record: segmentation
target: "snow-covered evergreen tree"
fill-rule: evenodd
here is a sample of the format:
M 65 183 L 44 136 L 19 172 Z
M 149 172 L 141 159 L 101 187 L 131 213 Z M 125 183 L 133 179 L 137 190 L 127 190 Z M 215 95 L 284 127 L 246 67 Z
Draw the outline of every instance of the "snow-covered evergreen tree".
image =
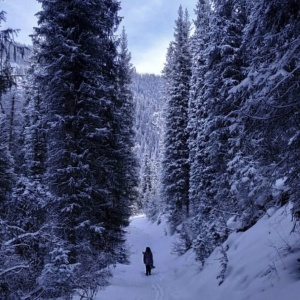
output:
M 131 213 L 131 207 L 137 202 L 138 173 L 138 162 L 136 152 L 134 152 L 135 144 L 135 134 L 134 130 L 135 112 L 134 97 L 131 89 L 133 68 L 131 61 L 131 55 L 128 50 L 127 37 L 124 27 L 123 29 L 120 38 L 118 61 L 118 97 L 120 105 L 119 109 L 116 113 L 120 118 L 121 122 L 120 125 L 119 140 L 121 151 L 119 154 L 120 158 L 117 164 L 117 172 L 119 176 L 118 182 L 119 186 L 119 193 L 122 195 L 117 205 L 119 206 L 119 210 L 123 211 L 124 216 L 127 221 Z
M 299 54 L 300 48 L 299 37 L 299 18 L 300 6 L 298 1 L 292 0 L 283 2 L 277 1 L 267 1 L 263 0 L 252 4 L 250 12 L 250 21 L 245 31 L 244 42 L 244 47 L 248 62 L 247 77 L 234 91 L 241 93 L 245 101 L 243 107 L 245 134 L 245 141 L 242 145 L 243 152 L 252 155 L 256 171 L 249 178 L 252 183 L 251 191 L 252 197 L 252 202 L 259 198 L 260 205 L 267 206 L 270 200 L 270 205 L 290 199 L 299 205 L 299 190 L 298 186 L 299 162 L 298 148 L 299 144 L 299 119 L 297 110 L 299 105 L 299 87 L 297 83 L 299 79 Z M 288 198 L 285 194 L 280 193 L 274 198 L 272 192 L 272 188 L 278 179 L 287 180 L 290 190 Z M 255 181 L 251 180 L 259 174 L 260 178 Z
M 210 28 L 209 24 L 211 11 L 209 1 L 205 0 L 199 0 L 196 7 L 195 32 L 191 38 L 192 69 L 190 94 L 189 99 L 188 124 L 189 141 L 190 180 L 189 195 L 191 206 L 191 211 L 192 215 L 196 213 L 201 193 L 202 193 L 202 187 L 198 184 L 201 180 L 202 172 L 201 161 L 204 159 L 201 154 L 200 147 L 201 143 L 198 137 L 201 134 L 199 128 L 202 128 L 204 120 L 202 112 L 205 108 L 202 103 L 202 99 L 200 96 L 203 91 L 203 87 L 205 83 L 206 63 L 205 52 L 209 39 L 209 34 Z
M 1 131 L 0 140 L 0 171 L 1 175 L 0 184 L 0 205 L 1 217 L 4 217 L 3 205 L 5 205 L 5 201 L 7 200 L 13 186 L 13 161 L 9 151 L 8 139 L 7 132 L 5 132 L 6 123 L 5 116 L 5 111 L 3 105 L 3 101 L 2 97 L 15 83 L 15 79 L 13 76 L 13 71 L 11 65 L 11 61 L 10 57 L 11 51 L 11 47 L 15 52 L 24 50 L 20 48 L 14 43 L 14 35 L 16 31 L 12 29 L 5 29 L 0 31 L 0 107 L 1 111 L 0 120 Z M 0 10 L 0 28 L 5 19 L 5 12 Z
M 241 51 L 242 31 L 245 24 L 245 15 L 243 1 L 214 1 L 214 10 L 210 13 L 209 24 L 210 30 L 205 32 L 202 38 L 206 39 L 206 46 L 200 55 L 201 61 L 197 71 L 201 74 L 199 85 L 193 88 L 197 92 L 190 93 L 197 105 L 198 125 L 198 133 L 196 137 L 197 157 L 193 163 L 197 163 L 192 169 L 197 173 L 190 173 L 196 179 L 191 186 L 191 192 L 198 196 L 199 206 L 199 213 L 195 219 L 196 225 L 192 225 L 199 230 L 194 247 L 199 259 L 203 260 L 218 244 L 223 242 L 227 235 L 226 222 L 231 213 L 236 213 L 236 198 L 230 194 L 230 185 L 231 175 L 227 168 L 228 161 L 234 156 L 232 143 L 235 133 L 234 129 L 237 125 L 239 115 L 233 112 L 239 108 L 239 99 L 235 99 L 229 94 L 230 89 L 241 81 L 243 77 L 243 68 Z M 202 17 L 207 27 L 207 12 Z M 192 135 L 189 141 L 193 142 Z
M 135 163 L 131 148 L 132 131 L 130 127 L 132 113 L 130 95 L 127 94 L 127 57 L 120 58 L 118 63 L 117 45 L 114 35 L 120 20 L 118 16 L 119 2 L 99 0 L 95 1 L 48 1 L 40 0 L 42 11 L 38 13 L 38 26 L 34 39 L 39 51 L 35 57 L 39 63 L 35 74 L 41 98 L 42 126 L 47 127 L 47 169 L 44 177 L 54 198 L 53 206 L 56 210 L 56 234 L 64 243 L 64 250 L 68 255 L 68 263 L 73 264 L 80 264 L 77 274 L 76 284 L 80 287 L 80 280 L 92 283 L 92 277 L 97 279 L 96 285 L 102 285 L 102 280 L 95 274 L 118 259 L 120 246 L 123 242 L 123 227 L 127 225 L 135 180 L 128 169 L 129 164 L 135 170 Z M 49 258 L 53 252 L 54 248 L 49 250 Z M 121 55 L 126 54 L 124 46 Z
M 69 257 L 68 252 L 61 247 L 57 247 L 50 253 L 51 258 L 50 262 L 46 264 L 44 269 L 41 275 L 38 279 L 38 283 L 41 288 L 45 291 L 44 294 L 41 294 L 43 298 L 56 298 L 62 296 L 62 295 L 68 297 L 72 292 L 74 288 L 77 274 L 76 269 L 79 268 L 79 264 L 73 263 L 74 264 L 69 263 Z
M 190 88 L 191 66 L 191 56 L 189 46 L 190 23 L 187 11 L 185 13 L 180 5 L 176 22 L 174 37 L 174 41 L 171 45 L 168 52 L 167 63 L 164 72 L 166 100 L 166 120 L 164 150 L 164 157 L 162 163 L 163 178 L 162 179 L 164 200 L 168 206 L 169 220 L 171 227 L 171 231 L 174 231 L 177 226 L 189 216 L 190 205 L 189 200 L 189 167 L 188 134 L 187 130 L 188 114 L 188 103 Z
M 25 84 L 25 103 L 23 111 L 24 117 L 24 121 L 22 134 L 23 146 L 22 150 L 24 159 L 24 165 L 22 169 L 23 175 L 37 181 L 42 182 L 44 176 L 47 151 L 46 146 L 46 132 L 43 126 L 42 118 L 43 98 L 40 93 L 38 83 L 35 79 L 39 71 L 37 62 L 35 60 L 35 56 L 38 50 L 34 47 L 31 59 L 31 66 L 27 74 Z

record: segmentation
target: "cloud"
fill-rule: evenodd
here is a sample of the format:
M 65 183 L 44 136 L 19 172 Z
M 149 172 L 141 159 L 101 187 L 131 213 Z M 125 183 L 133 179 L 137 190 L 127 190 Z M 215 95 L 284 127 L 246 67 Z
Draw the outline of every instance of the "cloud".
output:
M 142 73 L 151 73 L 155 74 L 160 75 L 164 66 L 166 55 L 167 49 L 170 42 L 168 38 L 163 38 L 156 41 L 151 47 L 136 49 L 135 50 L 132 55 L 132 63 L 136 68 L 137 72 Z
M 174 28 L 179 6 L 182 0 L 121 0 L 122 9 L 118 14 L 124 17 L 122 22 L 120 28 L 125 27 L 128 38 L 128 44 L 129 50 L 132 54 L 132 62 L 136 67 L 139 72 L 143 72 L 159 74 L 164 66 L 166 51 L 170 41 L 173 40 Z M 20 42 L 30 44 L 31 40 L 29 36 L 33 31 L 33 27 L 37 26 L 37 19 L 34 15 L 40 10 L 41 5 L 35 0 L 0 0 L 1 4 L 1 10 L 7 11 L 7 23 L 2 24 L 2 28 L 10 27 L 15 29 L 19 28 L 21 29 L 16 40 Z M 197 0 L 185 0 L 183 4 L 183 8 L 187 7 L 191 16 L 193 16 Z
M 128 44 L 129 50 L 132 54 L 132 62 L 135 66 L 138 72 L 160 74 L 164 65 L 167 48 L 171 40 L 173 40 L 175 21 L 178 15 L 178 10 L 181 0 L 148 0 L 143 2 L 139 0 L 126 0 L 121 3 L 122 8 L 120 15 L 124 17 L 121 27 L 125 26 L 128 38 Z M 195 10 L 197 0 L 186 0 L 183 6 L 184 10 L 186 6 L 191 16 L 194 16 L 194 8 Z

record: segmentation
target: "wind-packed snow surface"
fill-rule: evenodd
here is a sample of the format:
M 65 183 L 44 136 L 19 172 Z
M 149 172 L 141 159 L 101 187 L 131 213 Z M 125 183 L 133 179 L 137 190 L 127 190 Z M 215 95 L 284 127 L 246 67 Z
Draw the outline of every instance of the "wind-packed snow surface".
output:
M 220 258 L 225 257 L 218 248 L 210 257 L 203 268 L 196 262 L 191 251 L 180 257 L 171 254 L 174 237 L 167 235 L 166 227 L 163 222 L 159 225 L 151 223 L 145 216 L 137 216 L 132 218 L 128 231 L 127 241 L 131 255 L 129 265 L 119 265 L 115 268 L 111 286 L 99 292 L 96 299 L 115 300 L 284 300 L 300 300 L 300 265 L 297 260 L 300 256 L 299 232 L 291 233 L 293 226 L 289 206 L 277 210 L 271 210 L 255 225 L 244 233 L 232 233 L 224 244 L 228 261 L 223 284 L 219 285 L 221 279 L 216 277 L 221 274 L 222 267 Z M 151 276 L 146 276 L 142 259 L 142 253 L 146 246 L 150 246 L 153 252 L 155 268 Z

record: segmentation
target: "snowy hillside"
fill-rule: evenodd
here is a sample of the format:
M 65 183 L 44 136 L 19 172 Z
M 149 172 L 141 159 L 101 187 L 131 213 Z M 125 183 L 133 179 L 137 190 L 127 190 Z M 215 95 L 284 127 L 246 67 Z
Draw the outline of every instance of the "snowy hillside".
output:
M 300 256 L 300 250 L 299 233 L 291 233 L 293 226 L 289 212 L 290 208 L 286 206 L 273 212 L 273 216 L 266 215 L 254 226 L 245 233 L 232 233 L 224 244 L 228 261 L 224 281 L 220 286 L 219 282 L 223 279 L 217 277 L 221 274 L 222 268 L 221 263 L 226 261 L 225 256 L 217 249 L 212 253 L 201 272 L 200 265 L 195 262 L 191 251 L 180 258 L 170 254 L 174 237 L 167 236 L 165 225 L 152 224 L 143 216 L 133 217 L 128 231 L 127 241 L 131 254 L 131 263 L 127 265 L 119 265 L 115 268 L 111 286 L 104 290 L 99 292 L 96 299 L 119 300 L 249 300 L 294 300 L 299 299 L 300 291 L 300 275 L 299 264 L 297 260 Z M 142 260 L 142 252 L 149 245 L 153 251 L 155 267 L 151 276 L 145 276 Z

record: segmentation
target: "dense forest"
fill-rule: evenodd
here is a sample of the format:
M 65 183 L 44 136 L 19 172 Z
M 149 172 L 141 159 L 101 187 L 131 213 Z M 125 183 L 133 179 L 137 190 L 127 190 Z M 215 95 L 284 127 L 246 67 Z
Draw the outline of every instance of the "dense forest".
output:
M 194 249 L 198 260 L 203 263 L 213 250 L 224 242 L 232 230 L 245 231 L 272 207 L 279 207 L 289 201 L 293 203 L 294 231 L 299 217 L 300 206 L 299 187 L 299 103 L 300 2 L 295 0 L 280 1 L 276 0 L 245 1 L 241 0 L 215 1 L 199 0 L 196 9 L 195 31 L 190 37 L 191 27 L 188 14 L 180 6 L 175 24 L 174 40 L 169 45 L 164 72 L 164 93 L 166 101 L 166 117 L 161 181 L 164 212 L 168 215 L 171 231 L 179 233 L 180 239 L 176 247 L 178 253 L 183 253 L 189 249 Z
M 255 224 L 269 209 L 289 203 L 293 204 L 293 230 L 297 230 L 300 213 L 300 121 L 299 116 L 300 96 L 300 4 L 298 0 L 198 0 L 195 8 L 196 19 L 191 21 L 188 12 L 180 5 L 174 29 L 174 39 L 170 42 L 162 75 L 138 74 L 132 65 L 125 29 L 119 30 L 121 19 L 118 14 L 121 4 L 116 0 L 52 0 L 39 0 L 42 6 L 30 49 L 14 41 L 14 29 L 5 29 L 5 12 L 0 12 L 0 122 L 1 126 L 0 147 L 0 298 L 9 300 L 24 299 L 71 299 L 76 291 L 84 299 L 93 299 L 99 289 L 109 284 L 110 268 L 117 263 L 129 263 L 125 242 L 125 231 L 132 214 L 143 211 L 153 221 L 160 221 L 160 215 L 167 216 L 170 232 L 180 237 L 173 249 L 180 255 L 192 249 L 201 263 L 235 231 L 245 231 Z
M 138 162 L 134 153 L 134 111 L 133 94 L 130 88 L 132 71 L 125 30 L 116 38 L 116 31 L 121 20 L 118 14 L 121 5 L 116 1 L 41 1 L 42 9 L 38 14 L 38 27 L 34 30 L 32 50 L 14 43 L 14 31 L 10 29 L 0 31 L 1 56 L 0 75 L 1 114 L 0 185 L 1 189 L 0 208 L 1 236 L 0 299 L 71 299 L 76 290 L 84 298 L 92 298 L 99 288 L 107 285 L 110 274 L 110 267 L 119 262 L 127 262 L 127 255 L 124 246 L 125 239 L 124 235 L 138 194 Z M 15 66 L 21 62 L 16 59 L 20 54 L 27 68 L 26 74 L 20 74 Z M 5 13 L 1 12 L 1 24 L 5 19 Z

